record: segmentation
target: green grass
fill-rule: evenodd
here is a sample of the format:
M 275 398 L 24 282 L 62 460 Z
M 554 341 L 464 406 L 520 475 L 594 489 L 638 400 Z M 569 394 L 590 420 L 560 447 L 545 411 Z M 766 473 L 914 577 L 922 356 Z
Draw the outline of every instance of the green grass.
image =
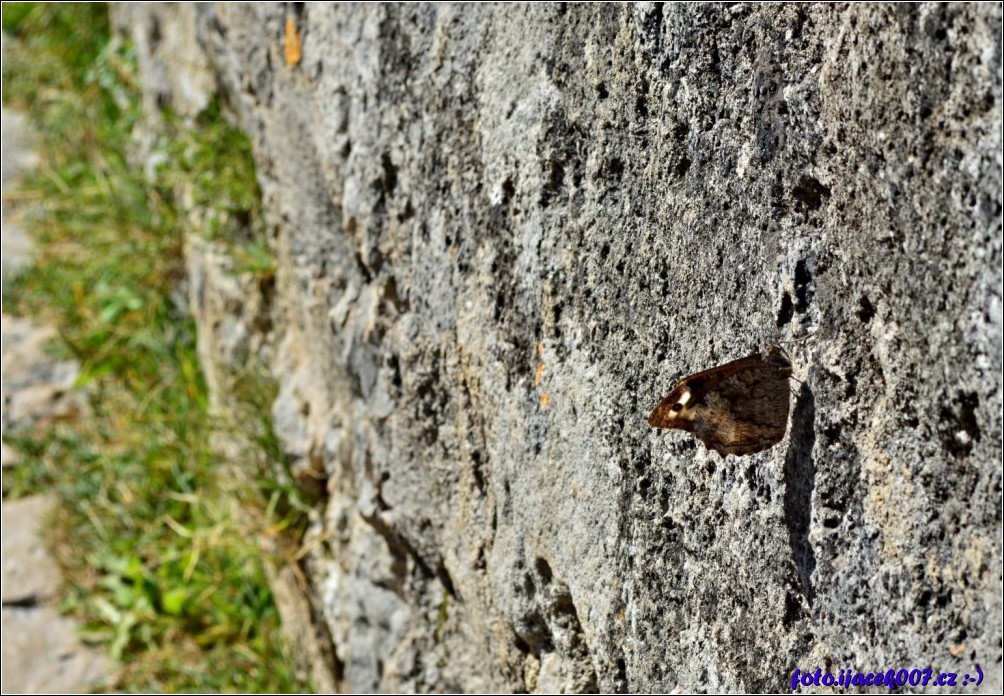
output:
M 272 273 L 248 139 L 225 124 L 214 104 L 188 129 L 168 116 L 162 139 L 166 163 L 151 184 L 129 161 L 130 133 L 142 121 L 133 55 L 110 37 L 105 7 L 98 5 L 4 3 L 2 28 L 15 37 L 2 66 L 6 105 L 25 111 L 40 132 L 41 169 L 23 183 L 12 202 L 31 202 L 32 212 L 25 223 L 37 245 L 34 265 L 4 285 L 3 311 L 57 325 L 62 340 L 55 350 L 80 362 L 79 388 L 87 391 L 91 414 L 7 436 L 25 462 L 3 475 L 5 497 L 51 492 L 60 500 L 50 542 L 68 577 L 64 609 L 84 619 L 87 639 L 103 644 L 121 663 L 121 678 L 109 688 L 126 691 L 301 691 L 281 642 L 279 618 L 265 576 L 266 552 L 259 541 L 301 529 L 303 504 L 293 488 L 272 473 L 282 458 L 267 416 L 273 388 L 255 365 L 248 365 L 238 390 L 245 431 L 231 435 L 249 443 L 250 470 L 236 480 L 210 444 L 210 435 L 228 426 L 211 422 L 195 345 L 195 327 L 179 291 L 184 274 L 182 225 L 191 226 L 192 211 L 177 204 L 184 193 L 204 236 L 226 244 L 243 272 L 268 280 Z

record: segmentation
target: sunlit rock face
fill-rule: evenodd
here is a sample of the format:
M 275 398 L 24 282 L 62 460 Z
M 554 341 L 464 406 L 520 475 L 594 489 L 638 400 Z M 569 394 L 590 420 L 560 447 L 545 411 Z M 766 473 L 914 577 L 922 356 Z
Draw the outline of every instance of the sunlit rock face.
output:
M 354 691 L 788 690 L 794 672 L 922 668 L 987 675 L 982 688 L 1001 688 L 1001 11 L 999 5 L 364 5 L 114 5 L 116 24 L 136 42 L 151 107 L 194 113 L 216 93 L 253 142 L 277 267 L 274 288 L 231 283 L 198 260 L 204 293 L 193 296 L 209 372 L 253 352 L 267 357 L 280 386 L 272 420 L 293 467 L 323 492 L 302 547 L 312 609 L 293 632 L 315 637 L 315 660 L 340 687 Z M 721 458 L 683 432 L 651 429 L 645 418 L 679 378 L 779 343 L 792 360 L 791 416 L 785 440 L 765 453 Z

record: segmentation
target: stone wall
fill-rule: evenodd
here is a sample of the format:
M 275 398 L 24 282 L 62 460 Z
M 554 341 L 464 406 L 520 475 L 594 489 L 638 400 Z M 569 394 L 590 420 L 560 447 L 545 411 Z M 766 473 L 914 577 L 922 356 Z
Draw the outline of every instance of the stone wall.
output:
M 250 314 L 240 301 L 213 302 L 210 282 L 193 306 L 204 335 L 235 330 L 264 343 L 281 390 L 272 415 L 295 469 L 322 477 L 325 494 L 304 545 L 316 635 L 330 641 L 329 673 L 346 690 L 783 690 L 800 670 L 921 668 L 986 675 L 982 690 L 1001 689 L 1002 592 L 1001 5 L 365 5 L 221 4 L 114 6 L 115 22 L 137 44 L 149 106 L 194 114 L 217 92 L 252 139 L 279 271 L 271 321 L 240 323 Z M 787 340 L 796 379 L 788 438 L 767 453 L 723 459 L 681 432 L 652 430 L 645 418 L 677 377 L 752 353 L 773 340 Z M 232 335 L 202 342 L 206 362 L 233 360 Z M 299 37 L 302 56 L 284 47 Z

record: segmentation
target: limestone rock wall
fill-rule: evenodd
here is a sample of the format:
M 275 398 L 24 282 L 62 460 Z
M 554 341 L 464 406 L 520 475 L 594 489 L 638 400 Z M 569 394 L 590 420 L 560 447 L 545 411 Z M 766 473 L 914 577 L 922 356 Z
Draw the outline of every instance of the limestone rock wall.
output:
M 115 6 L 115 21 L 137 44 L 152 105 L 195 111 L 216 89 L 253 140 L 279 271 L 267 343 L 281 390 L 272 415 L 295 466 L 323 478 L 326 493 L 304 545 L 316 622 L 332 645 L 331 674 L 349 690 L 778 690 L 790 688 L 792 671 L 921 668 L 986 675 L 982 689 L 1001 688 L 1001 337 L 1001 5 L 368 5 L 224 4 Z M 651 430 L 645 417 L 677 377 L 749 354 L 769 340 L 790 340 L 795 390 L 788 438 L 768 453 L 723 460 L 683 433 Z M 302 42 L 302 59 L 286 53 L 287 19 Z M 195 302 L 203 332 L 218 331 L 227 321 L 210 321 Z

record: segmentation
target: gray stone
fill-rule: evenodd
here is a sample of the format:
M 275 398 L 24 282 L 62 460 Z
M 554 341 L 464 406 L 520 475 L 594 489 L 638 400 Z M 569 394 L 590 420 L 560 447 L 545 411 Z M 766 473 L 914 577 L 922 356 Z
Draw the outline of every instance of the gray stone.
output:
M 56 597 L 61 585 L 61 574 L 58 566 L 44 547 L 43 529 L 56 502 L 51 497 L 38 495 L 14 500 L 5 500 L 2 507 L 2 579 L 2 603 L 39 603 Z
M 185 65 L 185 69 L 179 70 L 164 62 L 145 61 L 140 64 L 140 78 L 147 87 L 144 94 L 145 105 L 152 114 L 158 104 L 169 100 L 175 113 L 184 117 L 193 117 L 207 106 L 214 93 L 214 78 L 206 55 L 199 47 L 196 32 L 196 14 L 191 5 L 180 3 L 163 3 L 158 8 L 158 26 L 148 26 L 149 31 L 132 35 L 136 51 L 143 54 L 157 53 L 170 56 Z M 120 30 L 133 24 L 131 17 L 133 12 L 144 12 L 131 4 L 125 4 L 110 15 L 114 26 Z
M 6 469 L 10 467 L 14 467 L 22 461 L 20 453 L 4 441 L 2 444 L 2 459 L 0 459 L 2 463 L 2 468 Z
M 2 687 L 4 693 L 44 694 L 49 693 L 88 693 L 110 682 L 111 662 L 106 656 L 79 643 L 76 636 L 77 625 L 73 620 L 62 617 L 51 607 L 20 608 L 4 606 L 2 610 Z
M 149 95 L 185 102 L 175 85 L 211 74 L 234 118 L 252 139 L 278 267 L 272 323 L 238 329 L 270 346 L 287 454 L 328 476 L 320 517 L 304 544 L 316 615 L 331 635 L 341 686 L 358 690 L 775 691 L 789 688 L 793 670 L 920 668 L 986 673 L 982 690 L 1001 689 L 1001 5 L 846 5 L 277 5 L 113 6 L 118 25 L 136 40 Z M 678 376 L 747 355 L 769 340 L 787 340 L 797 382 L 787 439 L 769 452 L 723 460 L 683 433 L 652 431 L 645 418 Z M 184 55 L 142 39 L 179 13 L 188 13 Z M 302 36 L 302 62 L 289 63 L 282 52 L 287 18 Z
M 29 262 L 31 254 L 31 243 L 20 223 L 20 218 L 25 208 L 11 195 L 18 177 L 25 171 L 37 166 L 38 156 L 34 149 L 35 137 L 22 114 L 3 108 L 0 120 L 2 133 L 0 153 L 0 184 L 4 193 L 0 222 L 0 272 L 5 277 L 15 272 Z
M 57 335 L 52 327 L 38 325 L 27 319 L 4 315 L 0 329 L 0 342 L 2 346 L 2 378 L 3 400 L 2 420 L 4 429 L 21 427 L 53 420 L 74 418 L 87 411 L 88 406 L 84 393 L 73 389 L 79 370 L 76 362 L 56 360 L 46 353 L 46 347 Z
M 19 175 L 26 171 L 38 167 L 39 157 L 35 149 L 36 138 L 29 125 L 25 116 L 18 112 L 3 108 L 0 112 L 0 123 L 2 123 L 2 147 L 0 153 L 0 182 L 5 190 L 13 184 Z

